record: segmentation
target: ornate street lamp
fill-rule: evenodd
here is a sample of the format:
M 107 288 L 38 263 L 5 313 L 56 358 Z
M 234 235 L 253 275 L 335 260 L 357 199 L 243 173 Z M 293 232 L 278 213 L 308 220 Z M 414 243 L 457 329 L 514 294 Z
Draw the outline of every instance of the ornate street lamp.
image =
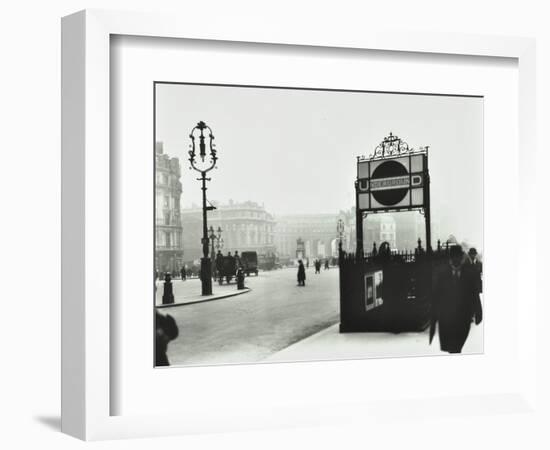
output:
M 224 245 L 224 240 L 221 236 L 217 241 L 216 246 L 216 250 L 219 251 L 223 249 Z
M 218 158 L 214 142 L 213 144 L 214 137 L 211 128 L 201 120 L 191 131 L 189 136 L 192 142 L 190 145 L 189 156 L 189 161 L 192 168 L 201 174 L 201 178 L 196 179 L 202 182 L 203 233 L 202 242 L 203 256 L 201 259 L 201 273 L 202 295 L 212 295 L 211 262 L 209 256 L 209 241 L 207 223 L 207 211 L 215 209 L 215 206 L 207 206 L 206 193 L 206 181 L 212 180 L 205 175 L 215 167 Z M 196 158 L 196 140 L 198 136 L 199 142 L 199 154 L 200 162 Z M 208 133 L 209 144 L 208 147 L 208 154 L 205 139 L 205 129 Z

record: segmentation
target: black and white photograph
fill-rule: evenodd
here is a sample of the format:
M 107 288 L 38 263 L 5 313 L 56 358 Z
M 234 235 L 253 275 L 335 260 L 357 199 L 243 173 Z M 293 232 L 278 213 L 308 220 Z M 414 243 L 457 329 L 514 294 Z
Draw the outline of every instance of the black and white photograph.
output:
M 483 353 L 483 97 L 262 86 L 214 85 L 161 81 L 154 83 L 154 266 L 155 366 L 196 366 Z
M 361 446 L 379 449 L 549 449 L 550 380 L 548 278 L 550 243 L 543 232 L 550 224 L 547 129 L 550 117 L 550 32 L 547 1 L 464 1 L 453 8 L 432 0 L 310 2 L 304 1 L 58 1 L 3 2 L 2 159 L 4 304 L 10 309 L 3 330 L 2 423 L 0 449 L 82 450 L 90 441 L 96 450 L 148 450 L 156 445 L 178 449 L 216 450 L 345 449 Z

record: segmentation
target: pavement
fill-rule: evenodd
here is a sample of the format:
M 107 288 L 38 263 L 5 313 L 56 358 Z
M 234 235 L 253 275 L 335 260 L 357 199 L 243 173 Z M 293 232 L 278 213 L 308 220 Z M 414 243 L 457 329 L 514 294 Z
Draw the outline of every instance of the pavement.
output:
M 351 333 L 339 333 L 339 324 L 335 324 L 307 338 L 265 358 L 262 362 L 284 362 L 311 361 L 397 357 L 448 355 L 448 353 L 441 352 L 437 332 L 430 346 L 429 341 L 429 331 L 404 333 L 371 332 Z M 469 336 L 461 354 L 483 354 L 483 324 L 476 326 L 472 324 Z
M 155 304 L 159 308 L 165 309 L 179 306 L 222 299 L 239 295 L 249 292 L 251 288 L 246 288 L 242 290 L 238 290 L 235 281 L 230 284 L 225 283 L 220 286 L 216 281 L 212 286 L 213 295 L 205 296 L 201 295 L 201 283 L 199 279 L 195 278 L 189 278 L 184 281 L 178 279 L 172 280 L 174 298 L 175 302 L 171 304 L 163 305 L 162 300 L 164 281 L 157 281 L 156 286 L 157 286 Z

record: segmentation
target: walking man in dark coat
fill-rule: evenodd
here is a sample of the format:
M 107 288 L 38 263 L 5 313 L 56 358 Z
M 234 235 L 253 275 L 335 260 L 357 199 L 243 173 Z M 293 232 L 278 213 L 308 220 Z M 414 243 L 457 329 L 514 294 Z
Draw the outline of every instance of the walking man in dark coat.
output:
M 234 252 L 234 256 L 236 267 L 237 268 L 239 268 L 241 265 L 241 259 L 237 251 Z
M 220 250 L 218 250 L 218 251 L 215 258 L 214 265 L 215 268 L 214 273 L 214 279 L 217 279 L 222 276 L 223 264 L 223 256 Z
M 481 294 L 482 290 L 482 263 L 478 260 L 477 250 L 473 247 L 471 247 L 468 252 L 468 256 L 465 261 L 465 265 L 467 269 L 473 271 L 477 281 L 478 285 L 478 290 Z
M 299 260 L 298 265 L 298 270 L 297 275 L 298 285 L 301 286 L 305 286 L 305 281 L 306 277 L 305 268 L 303 263 L 302 260 Z
M 457 245 L 450 248 L 450 258 L 447 264 L 440 268 L 435 275 L 432 302 L 432 314 L 430 332 L 430 344 L 435 333 L 435 327 L 437 322 L 441 350 L 451 353 L 461 353 L 464 344 L 468 336 L 473 317 L 477 326 L 482 321 L 482 310 L 475 273 L 464 266 L 464 256 L 461 246 Z

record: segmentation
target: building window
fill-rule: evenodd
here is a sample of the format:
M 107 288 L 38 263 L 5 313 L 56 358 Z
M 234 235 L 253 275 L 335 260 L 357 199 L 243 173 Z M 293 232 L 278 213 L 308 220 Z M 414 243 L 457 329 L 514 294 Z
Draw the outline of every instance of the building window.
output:
M 166 225 L 170 225 L 170 212 L 166 212 L 164 216 L 164 224 Z
M 165 235 L 165 245 L 167 248 L 171 247 L 171 236 L 169 232 L 166 232 Z
M 169 196 L 164 196 L 164 205 L 165 207 L 169 207 Z

